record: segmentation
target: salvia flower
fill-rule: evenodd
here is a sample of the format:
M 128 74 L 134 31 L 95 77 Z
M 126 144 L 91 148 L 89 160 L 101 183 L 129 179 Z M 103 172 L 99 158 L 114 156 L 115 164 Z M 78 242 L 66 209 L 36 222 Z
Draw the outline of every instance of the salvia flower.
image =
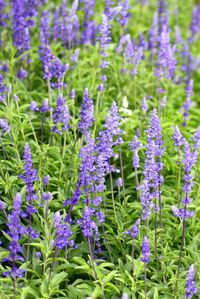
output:
M 143 238 L 142 245 L 142 253 L 143 257 L 141 259 L 146 265 L 150 260 L 150 245 L 147 237 L 146 236 Z
M 144 114 L 145 112 L 145 115 L 148 110 L 148 104 L 145 96 L 142 100 L 141 107 Z
M 21 67 L 17 73 L 17 77 L 21 80 L 23 81 L 27 76 L 27 73 L 25 69 Z
M 33 206 L 33 202 L 38 199 L 34 189 L 34 184 L 38 179 L 37 170 L 34 168 L 33 167 L 32 156 L 30 147 L 27 143 L 24 148 L 24 157 L 23 155 L 24 161 L 24 174 L 19 178 L 22 178 L 25 183 L 26 187 L 26 198 L 28 202 L 27 213 L 31 215 L 31 214 L 36 213 L 36 209 Z
M 140 219 L 137 219 L 135 223 L 130 230 L 126 231 L 125 234 L 127 235 L 129 235 L 133 238 L 131 239 L 136 239 L 138 237 L 139 229 Z
M 7 260 L 11 262 L 12 266 L 11 270 L 4 273 L 3 275 L 5 276 L 10 275 L 13 277 L 22 277 L 25 271 L 24 269 L 20 269 L 16 266 L 17 261 L 24 261 L 22 253 L 22 248 L 20 244 L 19 243 L 22 236 L 25 232 L 26 232 L 24 227 L 21 224 L 20 216 L 21 212 L 21 206 L 22 202 L 21 195 L 17 193 L 14 199 L 12 212 L 8 216 L 8 225 L 7 223 L 8 229 L 8 233 L 11 238 L 11 240 L 8 247 L 10 254 Z
M 117 146 L 123 144 L 123 140 L 122 137 L 123 131 L 121 128 L 121 118 L 118 113 L 118 108 L 115 102 L 114 101 L 108 113 L 104 126 L 105 129 L 99 133 L 99 135 L 97 138 L 97 143 L 96 150 L 98 154 L 97 156 L 97 160 L 98 168 L 100 172 L 103 176 L 110 173 L 111 172 L 117 171 L 118 170 L 110 166 L 110 160 L 111 158 L 116 156 L 114 152 L 114 146 Z
M 174 141 L 174 145 L 178 147 L 179 150 L 180 148 L 184 143 L 184 139 L 178 127 L 179 126 L 175 126 L 174 130 L 174 134 L 172 138 Z
M 106 58 L 108 55 L 107 50 L 109 45 L 111 41 L 110 34 L 110 27 L 108 18 L 104 13 L 102 16 L 102 22 L 99 28 L 100 35 L 98 39 L 100 44 L 100 53 L 102 57 L 101 63 L 102 73 L 101 80 L 103 84 L 106 80 L 107 82 L 107 77 L 104 73 L 104 71 L 107 67 L 108 68 L 109 63 L 106 59 Z
M 29 106 L 31 111 L 38 112 L 46 113 L 47 112 L 51 110 L 51 109 L 49 105 L 48 99 L 44 99 L 44 101 L 43 101 L 41 106 L 39 107 L 36 101 L 31 101 L 30 106 Z
M 45 186 L 49 184 L 50 177 L 51 176 L 47 175 L 43 177 L 42 182 L 43 186 Z
M 121 8 L 118 15 L 117 19 L 121 25 L 125 28 L 128 24 L 128 20 L 130 17 L 129 9 L 130 7 L 129 0 L 122 0 L 120 4 Z
M 20 53 L 24 53 L 26 51 L 30 49 L 30 36 L 28 24 L 25 17 L 25 0 L 13 0 L 11 1 L 12 7 L 12 35 L 13 45 L 17 48 Z
M 96 223 L 92 219 L 92 217 L 94 214 L 93 210 L 90 207 L 86 206 L 83 213 L 82 223 L 81 225 L 82 231 L 84 236 L 88 238 L 92 237 L 94 232 L 95 232 L 97 227 Z
M 130 143 L 129 144 L 130 149 L 132 150 L 133 154 L 132 164 L 133 168 L 138 168 L 140 167 L 139 163 L 140 164 L 139 156 L 138 154 L 138 150 L 141 146 L 141 144 L 138 140 L 137 136 L 134 136 L 132 142 Z
M 199 126 L 193 136 L 194 144 L 194 149 L 197 150 L 200 148 L 200 128 Z
M 183 208 L 180 208 L 172 207 L 172 210 L 175 216 L 183 219 L 184 218 L 192 217 L 195 213 L 192 211 L 187 211 L 187 206 L 190 204 L 191 200 L 189 197 L 189 195 L 191 191 L 194 184 L 192 178 L 192 169 L 194 165 L 196 162 L 198 156 L 198 152 L 195 150 L 196 151 L 191 151 L 189 143 L 185 140 L 184 143 L 184 151 L 183 166 L 184 172 L 183 179 L 184 183 L 183 187 L 183 191 L 185 195 L 183 200 L 182 201 Z
M 83 30 L 81 38 L 81 42 L 84 44 L 93 44 L 94 42 L 95 37 L 96 33 L 96 25 L 94 21 L 92 20 L 91 19 L 94 13 L 95 0 L 88 0 L 83 2 L 84 6 L 83 9 L 84 13 Z
M 0 118 L 0 136 L 1 136 L 6 133 L 10 131 L 10 125 L 9 125 L 7 120 L 5 119 Z
M 152 24 L 152 25 L 149 31 L 149 42 L 148 44 L 151 51 L 153 57 L 155 55 L 157 51 L 158 37 L 158 15 L 156 12 L 153 17 Z
M 64 97 L 60 94 L 57 99 L 56 107 L 53 111 L 52 119 L 53 119 L 54 126 L 52 127 L 52 131 L 55 133 L 62 134 L 62 132 L 67 131 L 70 127 L 69 123 L 70 119 L 70 116 L 68 107 L 66 102 L 65 101 Z
M 90 98 L 88 89 L 86 88 L 84 92 L 83 98 L 80 115 L 80 120 L 77 127 L 79 131 L 83 134 L 85 134 L 91 127 L 94 121 L 94 108 L 92 99 Z
M 56 235 L 54 243 L 54 247 L 58 249 L 68 248 L 69 247 L 73 247 L 74 245 L 74 241 L 72 240 L 71 239 L 73 233 L 72 232 L 69 225 L 65 223 L 64 225 L 62 222 L 62 217 L 61 217 L 59 212 L 56 212 L 54 216 L 54 226 L 56 231 Z
M 187 278 L 186 281 L 185 297 L 186 299 L 190 299 L 195 295 L 197 295 L 198 291 L 198 290 L 195 284 L 195 268 L 193 264 L 189 267 Z

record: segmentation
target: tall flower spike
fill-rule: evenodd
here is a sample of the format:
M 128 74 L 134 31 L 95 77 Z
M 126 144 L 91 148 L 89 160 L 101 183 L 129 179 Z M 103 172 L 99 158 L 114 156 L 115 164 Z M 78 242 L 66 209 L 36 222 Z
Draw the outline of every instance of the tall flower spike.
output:
M 179 150 L 180 148 L 184 143 L 184 139 L 178 127 L 179 126 L 175 126 L 174 130 L 174 134 L 172 138 L 174 141 L 174 145 L 178 147 Z
M 138 237 L 139 229 L 140 219 L 137 219 L 135 223 L 132 227 L 131 230 L 126 231 L 125 233 L 126 235 L 130 235 L 133 239 L 136 239 Z
M 107 55 L 108 57 L 107 48 L 111 41 L 110 34 L 110 28 L 109 21 L 108 17 L 104 14 L 102 16 L 102 22 L 99 28 L 100 35 L 98 39 L 100 43 L 100 53 L 102 57 L 101 63 L 100 65 L 102 69 L 102 75 L 100 78 L 102 82 L 103 85 L 106 80 L 107 82 L 107 77 L 104 73 L 104 71 L 107 67 L 108 68 L 109 63 L 106 59 Z
M 74 241 L 72 239 L 71 241 L 72 233 L 70 227 L 68 224 L 64 224 L 62 223 L 62 219 L 59 212 L 56 212 L 54 216 L 54 226 L 56 231 L 56 235 L 54 244 L 55 248 L 60 249 L 71 247 L 75 246 L 74 245 Z
M 20 240 L 22 236 L 26 232 L 24 227 L 21 224 L 20 218 L 21 210 L 21 205 L 22 201 L 21 196 L 18 192 L 14 199 L 13 205 L 13 209 L 11 213 L 8 217 L 8 229 L 9 229 L 8 233 L 11 238 L 11 240 L 9 244 L 9 250 L 10 254 L 7 260 L 11 262 L 12 266 L 11 271 L 4 272 L 3 275 L 5 276 L 10 275 L 14 278 L 19 277 L 23 277 L 24 273 L 24 269 L 19 269 L 16 264 L 17 261 L 24 261 L 22 254 L 22 248 L 19 243 Z
M 146 236 L 143 238 L 142 245 L 142 253 L 143 257 L 141 259 L 145 264 L 149 263 L 150 259 L 150 247 L 149 242 L 147 237 Z
M 26 51 L 30 49 L 30 39 L 29 28 L 27 22 L 25 18 L 25 0 L 13 0 L 11 1 L 12 7 L 12 33 L 13 45 L 17 48 L 20 53 L 24 53 Z
M 197 295 L 198 291 L 197 287 L 196 289 L 195 280 L 195 268 L 193 264 L 189 267 L 187 278 L 186 281 L 185 297 L 186 299 L 190 299 L 195 295 Z
M 148 110 L 148 104 L 145 96 L 142 100 L 141 107 L 144 114 L 145 112 L 145 115 Z
M 60 94 L 57 99 L 56 108 L 54 109 L 52 117 L 54 125 L 51 130 L 55 133 L 62 134 L 62 132 L 67 131 L 70 127 L 69 123 L 70 119 L 70 116 L 67 104 L 65 101 L 64 97 Z
M 30 215 L 37 212 L 35 208 L 34 209 L 33 202 L 38 199 L 37 198 L 34 188 L 34 181 L 35 183 L 38 179 L 38 177 L 36 169 L 33 168 L 32 157 L 30 146 L 27 143 L 24 148 L 24 175 L 20 176 L 22 178 L 26 185 L 26 198 L 28 202 L 27 213 Z
M 94 11 L 95 1 L 93 0 L 88 0 L 83 2 L 84 5 L 83 9 L 84 13 L 83 32 L 82 33 L 81 40 L 83 44 L 93 44 L 94 42 L 95 37 L 96 33 L 96 26 L 95 22 L 91 20 L 92 16 L 94 15 Z
M 88 89 L 86 88 L 84 92 L 80 115 L 80 120 L 77 127 L 79 131 L 83 134 L 86 134 L 91 127 L 94 121 L 94 108 L 92 99 L 90 98 Z

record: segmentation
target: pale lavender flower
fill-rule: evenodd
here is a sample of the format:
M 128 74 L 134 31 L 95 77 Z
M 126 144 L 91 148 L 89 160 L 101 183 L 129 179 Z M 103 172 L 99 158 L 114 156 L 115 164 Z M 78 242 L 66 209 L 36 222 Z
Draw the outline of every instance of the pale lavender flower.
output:
M 174 130 L 174 134 L 172 138 L 174 141 L 174 145 L 178 147 L 179 150 L 180 148 L 184 143 L 184 139 L 178 127 L 179 126 L 175 126 Z
M 148 110 L 148 104 L 145 96 L 142 100 L 141 107 L 144 114 L 145 112 L 145 115 Z

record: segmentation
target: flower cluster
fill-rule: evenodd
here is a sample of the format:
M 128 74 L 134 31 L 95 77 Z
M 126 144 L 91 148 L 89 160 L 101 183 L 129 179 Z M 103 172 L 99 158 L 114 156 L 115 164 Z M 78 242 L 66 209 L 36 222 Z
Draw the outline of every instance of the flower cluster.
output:
M 54 226 L 56 231 L 56 235 L 54 243 L 54 247 L 58 249 L 69 248 L 67 247 L 72 247 L 75 245 L 73 240 L 71 240 L 72 234 L 73 234 L 68 224 L 64 224 L 63 225 L 61 216 L 59 212 L 56 212 L 54 216 Z
M 27 192 L 26 198 L 28 202 L 27 212 L 29 215 L 33 214 L 37 212 L 36 208 L 33 206 L 33 202 L 38 199 L 34 189 L 34 181 L 35 183 L 38 179 L 37 170 L 34 168 L 33 167 L 32 156 L 30 147 L 27 143 L 24 148 L 24 175 L 21 175 L 20 178 L 23 179 L 24 182 L 26 186 L 26 194 Z
M 70 116 L 68 107 L 62 94 L 60 94 L 57 99 L 56 107 L 53 111 L 53 113 L 52 117 L 54 125 L 52 128 L 52 132 L 59 134 L 61 134 L 66 131 L 70 128 L 69 122 L 70 120 Z
M 12 265 L 11 270 L 9 271 L 4 272 L 3 275 L 6 276 L 10 275 L 14 278 L 19 277 L 23 277 L 25 270 L 20 268 L 18 268 L 16 263 L 19 261 L 23 262 L 24 260 L 22 250 L 22 248 L 20 244 L 20 240 L 23 234 L 27 233 L 26 232 L 25 228 L 22 226 L 20 218 L 21 212 L 21 207 L 22 201 L 21 196 L 18 192 L 14 198 L 13 207 L 13 211 L 8 216 L 8 233 L 11 239 L 11 240 L 8 247 L 10 253 L 9 257 L 5 260 L 4 258 L 4 261 L 9 261 Z

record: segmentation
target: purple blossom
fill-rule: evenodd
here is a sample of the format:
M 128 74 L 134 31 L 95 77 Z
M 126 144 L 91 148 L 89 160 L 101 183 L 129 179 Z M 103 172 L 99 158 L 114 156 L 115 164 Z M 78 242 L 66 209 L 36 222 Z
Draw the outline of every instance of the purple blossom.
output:
M 167 79 L 170 79 L 174 77 L 176 66 L 175 52 L 176 48 L 170 44 L 170 38 L 168 26 L 164 25 L 161 32 L 160 39 L 160 47 L 159 47 L 157 63 L 154 73 L 156 77 L 159 77 L 164 75 Z
M 17 77 L 21 80 L 23 81 L 27 76 L 27 73 L 25 69 L 21 68 L 20 69 L 17 73 Z
M 143 257 L 141 259 L 146 265 L 150 260 L 150 245 L 147 237 L 146 236 L 143 238 L 142 245 L 142 253 Z
M 177 208 L 176 206 L 172 206 L 172 211 L 175 217 L 177 217 L 181 219 L 193 218 L 192 217 L 194 216 L 194 212 L 192 211 L 188 211 L 183 208 Z
M 66 4 L 66 0 L 63 0 L 62 2 L 61 17 L 61 39 L 64 46 L 68 48 L 72 48 L 73 46 L 77 44 L 78 40 L 79 26 L 79 19 L 76 13 L 76 12 L 78 8 L 78 1 L 76 0 L 73 3 L 71 9 L 69 13 L 67 13 L 66 9 L 67 5 Z
M 200 126 L 199 126 L 193 136 L 194 144 L 194 149 L 197 150 L 200 148 Z
M 49 184 L 50 177 L 51 176 L 47 175 L 43 177 L 42 182 L 43 186 L 45 186 Z
M 74 89 L 73 88 L 70 92 L 70 97 L 73 101 L 76 97 L 76 93 Z
M 140 202 L 142 207 L 142 220 L 148 220 L 151 214 L 151 206 L 152 208 L 151 202 L 152 196 L 151 196 L 149 184 L 147 180 L 143 180 L 142 184 L 138 187 L 138 190 L 142 191 L 141 192 L 140 198 Z
M 121 8 L 121 9 L 118 15 L 119 15 L 117 19 L 122 26 L 125 27 L 128 25 L 128 20 L 130 17 L 129 9 L 130 7 L 129 0 L 122 0 L 120 4 Z
M 116 186 L 118 187 L 122 187 L 123 185 L 123 181 L 121 177 L 117 179 L 115 183 Z
M 157 51 L 158 37 L 158 16 L 156 12 L 153 17 L 152 25 L 149 31 L 149 44 L 148 42 L 149 47 L 151 50 L 152 56 L 154 56 L 155 55 Z
M 80 189 L 80 182 L 77 183 L 79 184 L 77 184 L 74 192 L 72 197 L 68 200 L 68 199 L 64 202 L 64 206 L 65 206 L 69 205 L 71 209 L 74 205 L 75 206 L 78 204 L 80 197 L 82 193 Z
M 25 0 L 13 0 L 11 1 L 12 7 L 12 33 L 13 45 L 17 48 L 20 53 L 22 53 L 30 49 L 30 36 L 28 24 L 25 17 Z
M 141 107 L 144 114 L 145 112 L 145 115 L 148 110 L 148 104 L 145 96 L 142 100 Z
M 107 50 L 109 45 L 111 41 L 110 34 L 110 28 L 109 21 L 108 17 L 104 14 L 102 16 L 102 22 L 100 26 L 99 27 L 99 31 L 100 35 L 98 39 L 100 44 L 100 53 L 102 57 L 101 64 L 102 72 L 101 81 L 103 81 L 103 82 L 107 80 L 107 76 L 104 75 L 104 69 L 108 68 L 109 63 L 106 59 L 106 58 L 108 55 Z
M 53 82 L 51 83 L 51 87 L 56 88 L 60 88 L 64 86 L 63 83 L 64 77 L 66 73 L 69 69 L 69 64 L 63 65 L 59 59 L 55 57 L 52 57 L 51 64 L 50 62 L 49 69 L 49 76 L 51 80 L 53 78 L 57 80 L 57 82 Z
M 46 192 L 42 194 L 42 200 L 44 201 L 48 201 L 52 199 L 52 197 L 53 197 L 51 192 Z
M 6 204 L 2 201 L 0 199 L 0 210 L 5 210 L 6 208 Z
M 133 168 L 139 168 L 140 166 L 140 161 L 138 153 L 138 150 L 141 146 L 141 144 L 138 140 L 137 136 L 134 136 L 132 142 L 130 143 L 129 144 L 130 149 L 132 150 L 133 154 L 132 164 Z
M 83 9 L 84 13 L 83 30 L 81 38 L 81 42 L 84 44 L 93 44 L 94 42 L 95 37 L 96 33 L 96 26 L 95 22 L 91 20 L 92 15 L 93 17 L 94 11 L 95 1 L 93 0 L 84 0 L 83 5 L 84 3 L 84 5 Z
M 193 264 L 189 267 L 187 278 L 186 281 L 185 297 L 186 299 L 190 299 L 195 295 L 197 295 L 198 291 L 197 287 L 196 289 L 195 280 L 195 268 Z
M 13 277 L 22 277 L 25 271 L 23 269 L 19 269 L 16 264 L 17 261 L 24 261 L 22 253 L 22 248 L 19 243 L 20 240 L 25 231 L 24 227 L 21 224 L 20 216 L 21 212 L 21 205 L 22 201 L 21 196 L 18 192 L 14 199 L 12 212 L 8 216 L 8 224 L 7 222 L 8 229 L 8 233 L 11 238 L 11 240 L 8 247 L 10 254 L 7 260 L 11 262 L 12 266 L 11 270 L 4 273 L 4 276 L 10 275 Z
M 0 136 L 1 136 L 5 133 L 9 132 L 10 130 L 10 125 L 9 125 L 7 120 L 5 119 L 0 118 Z
M 179 150 L 180 148 L 184 143 L 184 139 L 178 127 L 179 126 L 175 126 L 174 130 L 174 134 L 172 138 L 174 141 L 174 145 L 178 147 Z
M 190 27 L 191 35 L 188 40 L 191 44 L 200 31 L 200 5 L 198 5 L 193 7 L 192 16 L 191 21 L 192 19 Z
M 62 134 L 62 132 L 67 131 L 70 127 L 69 123 L 70 119 L 70 116 L 67 104 L 64 99 L 64 97 L 60 94 L 57 99 L 56 107 L 53 111 L 53 113 L 52 117 L 54 125 L 52 129 L 53 132 L 55 133 Z
M 71 56 L 70 55 L 70 60 L 75 64 L 73 65 L 77 65 L 80 52 L 79 48 L 78 50 L 77 48 Z
M 104 130 L 100 132 L 98 137 L 97 138 L 97 144 L 96 149 L 98 154 L 97 157 L 97 162 L 99 171 L 103 176 L 110 173 L 111 172 L 116 170 L 115 168 L 111 167 L 110 163 L 110 159 L 115 156 L 115 154 L 113 150 L 114 146 L 121 145 L 123 142 L 122 136 L 123 132 L 121 128 L 121 118 L 118 113 L 118 108 L 115 102 L 114 101 L 108 113 L 104 126 Z
M 84 92 L 83 98 L 80 115 L 80 120 L 77 127 L 79 131 L 83 134 L 87 134 L 86 133 L 91 127 L 94 121 L 94 111 L 93 102 L 89 95 L 89 92 L 87 88 L 86 88 Z
M 60 249 L 71 247 L 75 246 L 74 245 L 74 241 L 72 239 L 71 241 L 72 233 L 72 232 L 69 225 L 68 224 L 64 224 L 62 223 L 62 219 L 59 212 L 56 212 L 54 216 L 54 226 L 56 231 L 56 235 L 54 244 L 55 248 Z
M 185 93 L 188 99 L 192 99 L 191 98 L 193 94 L 193 79 L 190 79 L 187 84 L 185 89 Z
M 97 227 L 96 223 L 92 220 L 92 217 L 94 214 L 93 210 L 90 207 L 86 206 L 84 210 L 83 215 L 81 226 L 82 230 L 84 236 L 88 238 L 92 237 L 94 232 L 95 232 Z
M 189 195 L 191 191 L 194 184 L 192 180 L 192 176 L 191 172 L 193 167 L 196 162 L 198 156 L 198 152 L 195 150 L 196 151 L 191 151 L 189 143 L 185 140 L 184 143 L 184 155 L 183 162 L 184 168 L 183 166 L 184 172 L 183 179 L 184 183 L 183 188 L 183 192 L 185 193 L 185 197 L 182 201 L 183 208 L 180 208 L 172 207 L 172 210 L 175 216 L 183 219 L 184 218 L 192 217 L 195 213 L 192 211 L 187 211 L 187 207 L 190 203 L 191 201 L 189 197 Z
M 136 239 L 138 237 L 139 229 L 140 219 L 137 219 L 135 223 L 132 227 L 131 230 L 126 231 L 125 234 L 129 235 L 134 239 Z
M 30 215 L 34 213 L 36 213 L 36 209 L 33 206 L 33 201 L 38 199 L 37 198 L 34 188 L 34 181 L 35 183 L 38 179 L 38 177 L 36 169 L 33 168 L 32 157 L 30 146 L 27 143 L 24 148 L 24 174 L 19 178 L 22 178 L 26 186 L 26 198 L 28 202 L 27 213 Z

